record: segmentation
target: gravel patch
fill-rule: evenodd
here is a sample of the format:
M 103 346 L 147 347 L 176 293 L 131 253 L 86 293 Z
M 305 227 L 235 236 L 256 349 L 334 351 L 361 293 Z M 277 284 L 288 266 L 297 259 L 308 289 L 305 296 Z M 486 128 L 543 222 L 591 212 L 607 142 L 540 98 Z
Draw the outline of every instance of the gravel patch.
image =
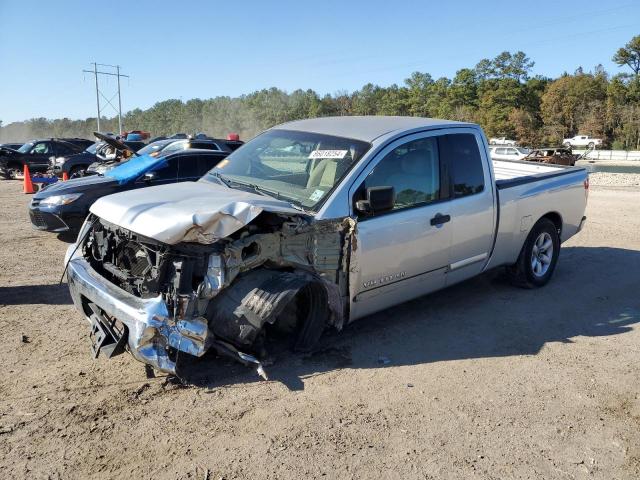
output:
M 625 187 L 640 186 L 640 174 L 636 173 L 618 173 L 597 172 L 589 174 L 590 185 L 597 186 L 610 186 Z

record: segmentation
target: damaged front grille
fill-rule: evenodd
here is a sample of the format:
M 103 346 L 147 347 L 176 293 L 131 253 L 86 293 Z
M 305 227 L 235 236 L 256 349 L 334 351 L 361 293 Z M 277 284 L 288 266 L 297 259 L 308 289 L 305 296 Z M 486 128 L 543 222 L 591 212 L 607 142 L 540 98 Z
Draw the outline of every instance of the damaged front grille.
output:
M 149 253 L 142 245 L 136 242 L 130 241 L 121 244 L 116 255 L 116 260 L 118 267 L 127 272 L 132 276 L 137 277 L 142 277 L 151 270 L 152 266 Z
M 138 297 L 147 298 L 156 296 L 167 290 L 165 283 L 171 283 L 166 273 L 174 267 L 175 261 L 179 259 L 169 251 L 167 246 L 139 236 L 131 232 L 103 222 L 96 222 L 83 245 L 83 252 L 84 256 L 95 270 L 105 278 L 126 291 Z

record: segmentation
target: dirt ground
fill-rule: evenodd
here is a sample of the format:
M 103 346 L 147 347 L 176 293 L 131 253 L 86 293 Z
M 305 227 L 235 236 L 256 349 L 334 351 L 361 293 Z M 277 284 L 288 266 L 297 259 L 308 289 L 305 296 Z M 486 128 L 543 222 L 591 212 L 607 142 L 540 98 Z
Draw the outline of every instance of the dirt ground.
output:
M 639 479 L 640 471 L 640 188 L 591 188 L 586 229 L 564 245 L 554 279 L 545 289 L 530 291 L 510 287 L 497 271 L 357 322 L 340 334 L 327 334 L 319 352 L 309 357 L 281 353 L 268 371 L 272 380 L 263 382 L 252 370 L 212 356 L 198 362 L 189 386 L 174 385 L 164 377 L 147 378 L 144 367 L 127 354 L 110 360 L 90 358 L 87 323 L 73 308 L 65 284 L 58 286 L 66 242 L 31 229 L 26 210 L 30 197 L 22 194 L 19 182 L 0 181 L 0 366 L 0 479 L 142 478 L 238 478 L 569 479 Z

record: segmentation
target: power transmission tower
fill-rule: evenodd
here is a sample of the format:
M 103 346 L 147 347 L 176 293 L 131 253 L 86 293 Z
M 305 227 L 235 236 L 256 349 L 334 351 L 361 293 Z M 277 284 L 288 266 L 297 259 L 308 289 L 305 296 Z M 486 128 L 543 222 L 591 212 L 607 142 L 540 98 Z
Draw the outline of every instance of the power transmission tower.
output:
M 93 70 L 83 70 L 84 73 L 90 73 L 94 75 L 95 81 L 97 112 L 97 130 L 100 131 L 101 103 L 100 97 L 102 97 L 107 104 L 112 107 L 114 111 L 118 113 L 119 130 L 119 134 L 123 132 L 121 102 L 120 77 L 130 78 L 129 76 L 120 73 L 120 65 L 110 65 L 93 62 Z M 99 88 L 99 75 L 113 76 L 117 77 L 117 92 L 109 100 Z M 115 69 L 115 73 L 111 72 L 99 71 L 98 66 Z M 117 94 L 118 100 L 118 107 L 116 108 L 112 103 L 112 102 Z

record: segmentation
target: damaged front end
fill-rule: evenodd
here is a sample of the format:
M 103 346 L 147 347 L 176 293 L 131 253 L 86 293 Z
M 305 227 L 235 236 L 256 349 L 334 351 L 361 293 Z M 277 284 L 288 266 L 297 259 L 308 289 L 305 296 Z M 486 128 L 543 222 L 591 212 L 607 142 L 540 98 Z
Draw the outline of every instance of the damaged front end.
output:
M 113 356 L 127 349 L 139 360 L 165 372 L 176 373 L 176 364 L 181 353 L 200 357 L 211 348 L 247 364 L 255 363 L 261 369 L 258 357 L 264 353 L 263 343 L 269 324 L 291 333 L 295 350 L 309 350 L 328 324 L 340 329 L 348 315 L 348 261 L 354 226 L 352 219 L 314 221 L 306 216 L 262 212 L 259 216 L 226 237 L 208 244 L 185 242 L 169 245 L 137 234 L 96 217 L 88 220 L 76 251 L 69 260 L 68 279 L 73 301 L 91 323 L 95 355 Z

